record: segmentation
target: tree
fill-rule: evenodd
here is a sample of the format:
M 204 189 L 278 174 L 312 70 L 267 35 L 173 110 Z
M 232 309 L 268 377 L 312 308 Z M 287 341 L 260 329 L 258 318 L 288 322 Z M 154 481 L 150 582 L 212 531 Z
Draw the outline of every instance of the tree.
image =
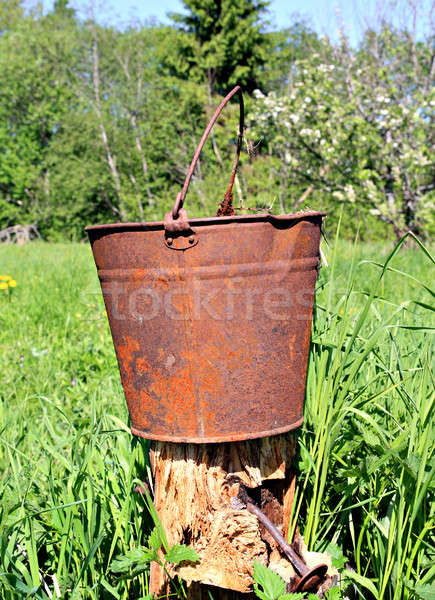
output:
M 306 20 L 298 15 L 294 15 L 294 21 L 289 27 L 275 31 L 267 33 L 270 48 L 270 52 L 267 60 L 261 68 L 261 89 L 269 91 L 273 90 L 282 92 L 292 83 L 294 66 L 296 61 L 307 58 L 311 53 L 318 52 L 321 45 L 321 42 L 317 34 Z
M 161 72 L 161 57 L 169 53 L 173 39 L 179 34 L 173 28 L 156 26 L 133 28 L 124 31 L 98 26 L 90 22 L 84 24 L 62 12 L 24 19 L 15 29 L 0 36 L 0 83 L 2 90 L 0 103 L 0 228 L 17 223 L 35 223 L 43 236 L 51 238 L 66 234 L 72 238 L 83 237 L 83 225 L 95 221 L 131 220 L 160 220 L 173 203 L 185 176 L 189 162 L 206 122 L 204 113 L 205 89 L 197 83 L 176 79 Z M 190 199 L 191 214 L 201 211 L 213 214 L 219 201 L 205 192 L 215 189 L 220 174 L 216 172 L 213 151 L 208 146 L 203 153 L 211 163 L 204 178 L 200 167 L 192 180 Z M 219 124 L 226 123 L 229 115 L 236 125 L 230 110 Z M 225 129 L 226 142 L 229 136 Z
M 298 208 L 298 199 L 304 186 L 313 185 L 315 189 L 332 194 L 336 202 L 359 206 L 392 228 L 398 238 L 408 229 L 419 234 L 434 228 L 434 166 L 432 150 L 434 142 L 432 122 L 435 103 L 433 87 L 434 56 L 430 40 L 418 41 L 407 31 L 399 30 L 384 23 L 380 31 L 368 30 L 358 50 L 353 50 L 344 38 L 335 46 L 325 39 L 319 51 L 294 63 L 293 78 L 287 91 L 280 95 L 257 93 L 257 102 L 252 118 L 252 135 L 263 138 L 272 155 L 279 158 L 280 170 L 278 177 L 282 187 L 290 191 L 287 201 L 291 209 Z
M 53 7 L 53 14 L 54 14 L 62 18 L 70 19 L 75 17 L 76 13 L 76 9 L 69 7 L 69 0 L 55 0 Z
M 112 183 L 111 190 L 106 190 L 107 203 L 120 220 L 130 219 L 161 218 L 163 209 L 155 206 L 157 198 L 161 201 L 175 183 L 182 184 L 188 165 L 188 156 L 193 153 L 194 141 L 198 136 L 198 123 L 202 110 L 197 98 L 197 86 L 162 75 L 160 68 L 160 57 L 166 53 L 171 32 L 165 27 L 153 26 L 136 29 L 132 28 L 122 33 L 113 28 L 105 28 L 89 23 L 87 37 L 86 63 L 76 85 L 77 90 L 93 116 L 99 144 L 98 154 Z M 173 201 L 176 195 L 175 190 L 171 195 Z
M 211 92 L 225 93 L 232 85 L 241 84 L 246 91 L 252 91 L 259 83 L 259 69 L 267 60 L 268 38 L 262 31 L 263 22 L 262 18 L 269 3 L 261 0 L 240 0 L 236 2 L 229 0 L 185 0 L 183 3 L 188 14 L 171 14 L 172 19 L 184 35 L 179 36 L 175 54 L 168 57 L 167 64 L 177 76 L 188 77 L 200 83 L 206 81 Z
M 23 18 L 24 14 L 24 10 L 22 5 L 21 0 L 0 0 L 0 33 L 7 31 L 11 29 Z
M 0 219 L 1 225 L 50 221 L 50 206 L 52 194 L 49 155 L 53 137 L 61 131 L 63 118 L 71 108 L 71 91 L 68 85 L 68 73 L 74 59 L 75 33 L 74 26 L 64 26 L 50 16 L 46 18 L 25 17 L 14 29 L 0 37 L 0 85 L 1 89 L 0 116 Z

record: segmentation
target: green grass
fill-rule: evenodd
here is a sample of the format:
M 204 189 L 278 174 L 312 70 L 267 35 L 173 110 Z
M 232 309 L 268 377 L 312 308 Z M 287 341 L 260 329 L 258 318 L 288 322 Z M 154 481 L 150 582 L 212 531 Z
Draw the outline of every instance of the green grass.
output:
M 136 578 L 121 578 L 113 567 L 115 558 L 146 542 L 154 523 L 144 498 L 133 491 L 137 482 L 147 477 L 146 441 L 131 438 L 115 356 L 91 253 L 87 245 L 33 243 L 22 247 L 0 247 L 0 274 L 12 276 L 19 284 L 9 291 L 0 290 L 0 345 L 2 358 L 0 389 L 0 598 L 142 598 L 148 593 L 148 570 L 142 570 Z M 295 512 L 309 548 L 320 550 L 329 548 L 348 575 L 357 597 L 391 600 L 418 598 L 429 599 L 435 578 L 434 507 L 434 429 L 433 298 L 434 262 L 421 246 L 402 247 L 391 257 L 392 247 L 352 244 L 338 240 L 323 248 L 329 263 L 320 273 L 308 375 L 304 425 L 298 435 L 300 472 Z

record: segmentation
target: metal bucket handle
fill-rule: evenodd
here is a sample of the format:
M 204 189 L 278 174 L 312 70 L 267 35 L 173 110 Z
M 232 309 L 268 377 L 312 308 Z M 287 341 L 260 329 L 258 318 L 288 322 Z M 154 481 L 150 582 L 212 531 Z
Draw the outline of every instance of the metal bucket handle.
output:
M 187 216 L 183 208 L 184 202 L 191 179 L 204 144 L 210 132 L 222 110 L 232 97 L 237 93 L 239 97 L 240 114 L 239 121 L 239 129 L 234 161 L 229 184 L 226 194 L 230 194 L 233 186 L 239 160 L 242 143 L 244 123 L 244 103 L 241 88 L 238 84 L 220 103 L 205 130 L 196 150 L 189 168 L 182 190 L 177 195 L 172 212 L 165 215 L 165 228 L 167 231 L 174 232 L 186 231 L 190 228 L 187 221 Z M 180 216 L 180 222 L 176 222 Z

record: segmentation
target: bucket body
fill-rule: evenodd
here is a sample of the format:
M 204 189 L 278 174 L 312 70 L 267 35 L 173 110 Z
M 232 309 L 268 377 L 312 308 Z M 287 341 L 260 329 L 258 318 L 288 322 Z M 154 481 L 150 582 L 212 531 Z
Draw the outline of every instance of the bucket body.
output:
M 87 228 L 100 280 L 134 434 L 151 439 L 176 442 L 204 443 L 243 440 L 283 433 L 299 426 L 302 421 L 313 302 L 319 255 L 320 229 L 324 213 L 308 212 L 294 215 L 229 216 L 189 220 L 191 230 L 168 237 L 164 222 L 99 225 Z

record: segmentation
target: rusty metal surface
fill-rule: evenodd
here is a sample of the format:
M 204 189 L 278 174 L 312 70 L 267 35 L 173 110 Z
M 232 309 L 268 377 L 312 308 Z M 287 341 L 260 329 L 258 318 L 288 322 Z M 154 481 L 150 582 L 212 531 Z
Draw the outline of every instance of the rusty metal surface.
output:
M 281 549 L 286 555 L 298 575 L 294 584 L 294 592 L 301 592 L 317 591 L 324 582 L 326 577 L 328 568 L 326 564 L 322 563 L 310 568 L 303 559 L 282 536 L 278 529 L 270 520 L 248 496 L 245 491 L 245 506 L 248 511 L 255 515 L 260 522 L 279 545 Z
M 231 91 L 222 101 L 216 109 L 205 130 L 196 150 L 187 173 L 183 187 L 181 191 L 177 196 L 173 207 L 172 216 L 175 221 L 178 218 L 180 209 L 182 209 L 187 191 L 198 160 L 205 142 L 218 117 L 231 98 L 237 93 L 239 100 L 239 127 L 238 136 L 232 171 L 228 187 L 224 198 L 230 197 L 237 170 L 242 143 L 244 124 L 244 102 L 241 87 L 237 85 Z
M 323 212 L 296 215 L 231 217 L 190 220 L 190 227 L 195 233 L 197 245 L 176 253 L 165 244 L 167 234 L 163 223 L 106 225 L 87 228 L 103 292 L 134 434 L 148 438 L 178 442 L 217 442 L 242 440 L 285 432 L 301 424 L 321 223 Z
M 239 216 L 227 213 L 219 217 L 188 220 L 183 203 L 195 165 L 206 138 L 220 113 L 232 96 L 238 93 L 240 108 L 239 132 L 233 168 L 221 212 L 230 212 L 231 190 L 236 173 L 243 132 L 243 100 L 240 87 L 236 86 L 220 104 L 205 131 L 190 166 L 182 191 L 178 194 L 172 211 L 166 214 L 164 222 L 102 225 L 87 228 L 101 284 L 134 434 L 156 440 L 194 443 L 236 441 L 277 434 L 296 428 L 301 424 L 315 282 L 317 273 L 320 232 L 323 212 L 311 212 L 277 216 L 266 214 Z

